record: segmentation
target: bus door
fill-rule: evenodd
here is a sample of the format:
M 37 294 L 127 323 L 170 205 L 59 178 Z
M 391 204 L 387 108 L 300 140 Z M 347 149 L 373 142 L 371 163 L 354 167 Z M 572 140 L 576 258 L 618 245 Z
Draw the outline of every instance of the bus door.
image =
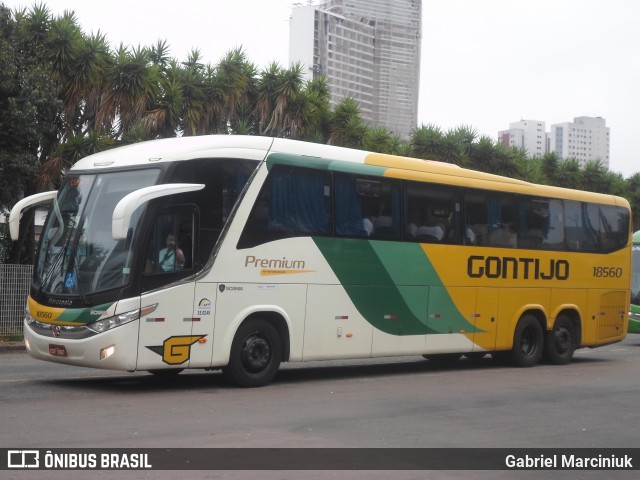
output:
M 194 353 L 202 349 L 206 342 L 206 334 L 202 332 L 201 317 L 196 315 L 195 288 L 195 281 L 189 278 L 196 272 L 194 241 L 196 222 L 196 207 L 189 205 L 179 205 L 163 209 L 157 216 L 146 251 L 141 302 L 142 307 L 155 305 L 155 310 L 141 319 L 139 337 L 137 370 L 144 370 L 189 367 Z M 193 332 L 196 324 L 198 330 Z

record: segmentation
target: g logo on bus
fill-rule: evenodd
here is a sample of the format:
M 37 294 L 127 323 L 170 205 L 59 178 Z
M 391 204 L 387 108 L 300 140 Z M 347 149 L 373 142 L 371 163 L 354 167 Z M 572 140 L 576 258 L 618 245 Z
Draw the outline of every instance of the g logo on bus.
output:
M 60 335 L 60 328 L 58 326 L 54 326 L 53 329 L 53 333 L 54 337 L 59 337 Z
M 191 344 L 192 345 L 207 336 L 205 335 L 189 335 L 185 336 L 175 336 L 165 339 L 162 346 L 147 346 L 147 348 L 161 356 L 164 363 L 171 365 L 179 365 L 188 361 L 190 357 Z

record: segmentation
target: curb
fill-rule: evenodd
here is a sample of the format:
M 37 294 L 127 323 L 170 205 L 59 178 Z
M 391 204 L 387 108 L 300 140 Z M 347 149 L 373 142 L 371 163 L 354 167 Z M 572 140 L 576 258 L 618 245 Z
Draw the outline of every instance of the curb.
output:
M 24 342 L 9 342 L 5 343 L 0 343 L 0 353 L 18 352 L 22 352 L 26 351 L 26 348 Z

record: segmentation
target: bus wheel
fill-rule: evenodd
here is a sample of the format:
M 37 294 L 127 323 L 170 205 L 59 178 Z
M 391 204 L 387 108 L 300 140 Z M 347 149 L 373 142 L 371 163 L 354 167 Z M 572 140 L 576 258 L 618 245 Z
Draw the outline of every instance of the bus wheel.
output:
M 531 315 L 524 315 L 519 321 L 515 331 L 513 348 L 510 355 L 512 363 L 521 367 L 531 367 L 538 363 L 543 351 L 543 333 L 541 325 L 535 316 Z
M 561 314 L 557 319 L 552 329 L 546 335 L 544 351 L 543 355 L 545 360 L 553 364 L 559 365 L 563 365 L 567 364 L 571 361 L 577 344 L 576 331 L 575 327 L 569 317 Z
M 275 327 L 264 319 L 253 319 L 244 323 L 237 331 L 232 344 L 229 363 L 223 370 L 226 377 L 233 383 L 242 387 L 259 387 L 268 384 L 275 376 L 279 368 L 282 355 L 281 339 Z

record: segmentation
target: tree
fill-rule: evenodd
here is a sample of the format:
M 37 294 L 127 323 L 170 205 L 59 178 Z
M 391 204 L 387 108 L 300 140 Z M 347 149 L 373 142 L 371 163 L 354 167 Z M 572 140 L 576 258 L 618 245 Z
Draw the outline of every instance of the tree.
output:
M 52 136 L 61 104 L 50 84 L 49 75 L 52 67 L 46 59 L 43 48 L 39 43 L 43 37 L 42 29 L 46 29 L 47 10 L 43 7 L 37 8 L 38 20 L 36 24 L 29 22 L 26 13 L 19 13 L 20 23 L 15 19 L 10 10 L 0 4 L 0 214 L 12 207 L 15 202 L 27 195 L 35 192 L 35 181 L 40 165 L 39 153 L 42 149 L 42 140 Z M 13 261 L 19 261 L 19 256 L 24 252 L 28 261 L 32 252 L 32 243 L 22 242 L 21 247 L 14 251 Z M 3 252 L 7 253 L 7 248 L 2 248 Z
M 496 152 L 496 144 L 490 137 L 482 136 L 479 141 L 470 145 L 469 154 L 469 167 L 476 170 L 485 172 L 490 171 Z
M 609 180 L 606 175 L 607 171 L 600 160 L 595 160 L 587 163 L 582 172 L 582 179 L 581 186 L 584 190 L 601 193 L 608 193 L 610 189 L 610 185 Z
M 559 165 L 561 161 L 556 152 L 550 152 L 543 155 L 541 161 L 541 171 L 544 177 L 546 183 L 553 185 L 555 181 L 558 171 Z
M 361 148 L 364 143 L 367 127 L 361 117 L 359 105 L 355 99 L 351 97 L 347 97 L 340 102 L 335 108 L 332 114 L 330 115 L 329 126 L 330 133 L 328 143 L 335 145 L 352 148 Z
M 575 159 L 567 159 L 559 163 L 556 171 L 555 182 L 556 186 L 567 188 L 579 188 L 581 184 L 582 174 L 579 162 Z
M 443 134 L 440 128 L 432 124 L 422 125 L 412 131 L 410 143 L 412 151 L 412 155 L 423 159 L 440 160 L 444 139 Z

